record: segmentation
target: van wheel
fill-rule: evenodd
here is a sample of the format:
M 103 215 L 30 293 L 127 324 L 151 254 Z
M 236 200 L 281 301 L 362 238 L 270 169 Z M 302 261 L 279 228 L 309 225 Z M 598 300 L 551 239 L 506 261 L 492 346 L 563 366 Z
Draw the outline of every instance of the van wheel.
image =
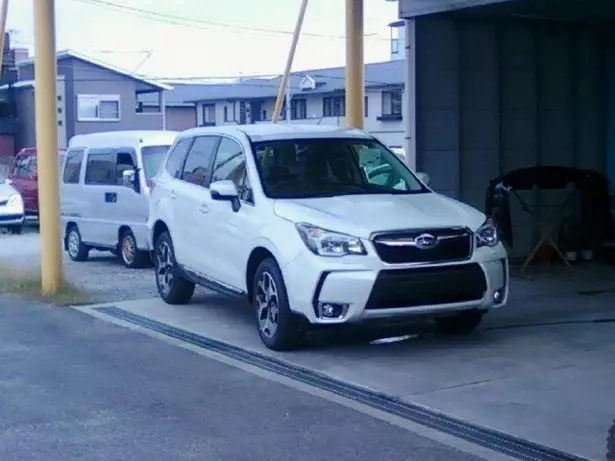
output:
M 117 252 L 120 257 L 122 262 L 126 267 L 131 269 L 144 267 L 149 262 L 149 253 L 138 250 L 136 239 L 132 231 L 129 229 L 123 232 L 120 238 Z
M 265 346 L 272 350 L 281 351 L 296 349 L 301 346 L 306 333 L 304 326 L 300 318 L 290 310 L 288 298 L 282 274 L 276 261 L 271 257 L 262 262 L 256 271 L 253 284 L 253 297 L 252 302 L 257 318 L 259 335 Z
M 462 311 L 452 315 L 435 319 L 436 326 L 439 331 L 440 332 L 447 335 L 466 335 L 472 333 L 480 324 L 485 313 L 485 311 L 474 309 L 472 310 Z
M 73 224 L 69 229 L 66 236 L 67 245 L 67 249 L 70 259 L 77 262 L 82 262 L 87 260 L 89 256 L 89 252 L 90 248 L 82 242 L 81 236 L 77 226 Z
M 181 272 L 181 270 L 175 259 L 173 243 L 169 233 L 165 232 L 156 240 L 154 251 L 154 262 L 156 278 L 156 283 L 159 294 L 162 299 L 169 304 L 185 304 L 189 302 L 193 295 L 195 288 L 195 284 L 186 279 Z

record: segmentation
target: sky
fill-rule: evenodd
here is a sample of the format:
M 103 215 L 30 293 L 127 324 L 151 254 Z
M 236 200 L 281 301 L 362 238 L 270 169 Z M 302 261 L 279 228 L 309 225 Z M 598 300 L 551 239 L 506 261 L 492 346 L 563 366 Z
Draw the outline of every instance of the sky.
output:
M 277 75 L 283 72 L 300 6 L 301 0 L 56 0 L 56 46 L 58 50 L 71 49 L 126 70 L 155 78 L 180 79 L 203 78 L 225 78 L 255 75 Z M 293 71 L 343 66 L 345 59 L 345 0 L 309 0 L 304 23 L 293 66 Z M 389 59 L 389 23 L 397 20 L 397 2 L 382 0 L 365 0 L 365 62 L 385 61 Z M 33 0 L 10 0 L 7 29 L 12 31 L 13 46 L 29 47 L 33 53 Z

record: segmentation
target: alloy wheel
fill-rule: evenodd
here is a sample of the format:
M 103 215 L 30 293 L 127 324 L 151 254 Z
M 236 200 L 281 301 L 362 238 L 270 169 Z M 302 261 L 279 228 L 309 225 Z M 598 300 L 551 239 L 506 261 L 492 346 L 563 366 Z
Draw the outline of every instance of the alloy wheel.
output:
M 122 244 L 122 257 L 126 263 L 130 265 L 134 262 L 136 254 L 137 249 L 136 248 L 136 243 L 134 239 L 131 235 L 124 237 Z
M 156 250 L 155 260 L 156 268 L 156 276 L 159 289 L 165 295 L 169 294 L 173 283 L 173 279 L 174 275 L 173 270 L 174 266 L 171 248 L 167 242 L 163 241 L 159 245 Z
M 279 303 L 277 286 L 272 276 L 269 272 L 265 271 L 260 275 L 257 287 L 256 300 L 259 325 L 260 332 L 266 337 L 270 339 L 274 337 L 277 331 L 279 324 Z

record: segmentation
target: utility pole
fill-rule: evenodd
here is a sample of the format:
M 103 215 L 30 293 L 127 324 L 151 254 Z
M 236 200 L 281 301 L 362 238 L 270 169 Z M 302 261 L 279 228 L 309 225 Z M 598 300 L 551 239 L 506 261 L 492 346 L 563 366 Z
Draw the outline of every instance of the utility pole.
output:
M 291 86 L 287 84 L 286 89 L 286 100 L 285 117 L 286 123 L 289 124 L 291 123 L 291 101 L 292 97 L 291 92 Z
M 363 0 L 346 0 L 346 67 L 345 71 L 346 77 L 345 107 L 346 109 L 346 123 L 348 127 L 362 129 L 364 125 L 364 46 L 363 42 L 364 26 L 364 9 Z
M 35 110 L 39 203 L 39 214 L 41 241 L 41 287 L 44 295 L 53 295 L 61 288 L 63 280 L 59 196 L 57 125 L 57 78 L 55 18 L 55 0 L 33 0 L 34 18 L 35 56 L 34 62 L 35 78 Z
M 0 9 L 0 51 L 1 49 L 0 56 L 0 78 L 2 75 L 2 71 L 4 63 L 4 49 L 5 41 L 6 27 L 8 12 L 8 6 L 9 0 L 1 0 L 2 2 Z
M 302 0 L 299 14 L 295 28 L 293 38 L 290 49 L 285 70 L 281 80 L 273 113 L 272 116 L 272 122 L 276 124 L 280 116 L 281 108 L 288 83 L 289 76 L 297 46 L 307 6 L 308 0 Z M 290 104 L 287 100 L 287 106 Z

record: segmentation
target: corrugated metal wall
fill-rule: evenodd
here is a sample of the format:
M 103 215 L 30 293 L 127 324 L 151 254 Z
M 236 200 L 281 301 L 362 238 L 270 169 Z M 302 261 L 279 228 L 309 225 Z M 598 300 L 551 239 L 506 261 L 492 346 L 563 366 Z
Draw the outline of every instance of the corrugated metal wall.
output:
M 417 125 L 417 169 L 429 173 L 436 190 L 483 209 L 485 193 L 489 180 L 511 170 L 536 165 L 564 165 L 605 170 L 605 112 L 602 49 L 597 32 L 592 29 L 560 24 L 492 23 L 482 21 L 437 19 L 416 19 Z M 527 254 L 536 236 L 530 219 L 516 206 L 513 210 L 513 222 L 516 241 L 514 255 Z M 546 215 L 553 210 L 548 208 L 562 200 L 565 191 L 536 194 L 529 192 L 521 196 L 534 205 L 539 205 Z

